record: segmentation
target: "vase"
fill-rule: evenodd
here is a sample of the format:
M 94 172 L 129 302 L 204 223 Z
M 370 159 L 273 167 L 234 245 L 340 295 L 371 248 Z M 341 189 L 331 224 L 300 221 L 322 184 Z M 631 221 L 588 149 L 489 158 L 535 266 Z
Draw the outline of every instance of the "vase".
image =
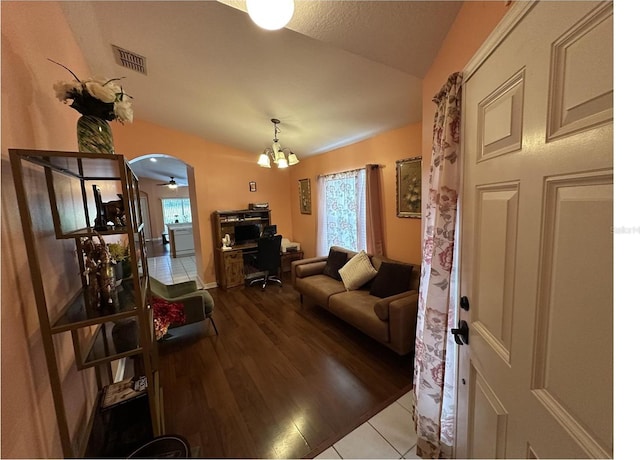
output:
M 78 148 L 80 152 L 101 153 L 111 154 L 115 153 L 113 145 L 113 138 L 111 129 L 108 121 L 95 116 L 83 115 L 78 119 L 77 126 L 77 132 Z
M 124 273 L 123 268 L 123 261 L 119 261 L 114 265 L 113 270 L 114 268 L 115 285 L 116 287 L 121 285 Z
M 122 260 L 123 264 L 122 263 L 123 274 L 123 279 L 127 279 L 131 277 L 132 275 L 132 271 L 131 262 L 129 258 Z
M 117 353 L 123 353 L 134 349 L 139 346 L 139 338 L 137 320 L 130 318 L 123 320 L 115 321 L 111 333 L 114 346 Z

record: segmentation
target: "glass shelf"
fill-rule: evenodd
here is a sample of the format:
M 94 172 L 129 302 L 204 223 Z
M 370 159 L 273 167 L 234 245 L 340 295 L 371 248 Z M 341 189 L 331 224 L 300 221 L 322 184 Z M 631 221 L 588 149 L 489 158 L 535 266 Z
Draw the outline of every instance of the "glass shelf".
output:
M 136 355 L 142 353 L 142 349 L 140 345 L 125 344 L 120 344 L 120 350 L 117 351 L 111 333 L 114 323 L 103 323 L 95 332 L 90 343 L 91 344 L 88 350 L 82 357 L 82 362 L 77 362 L 78 368 L 81 369 L 93 367 L 99 364 L 113 361 L 122 358 Z M 137 331 L 138 341 L 140 340 L 140 328 L 137 323 L 135 327 Z
M 75 152 L 20 150 L 15 151 L 25 160 L 73 177 L 91 180 L 121 180 L 119 164 L 120 157 L 118 155 Z
M 83 228 L 69 232 L 57 234 L 56 237 L 59 239 L 72 239 L 82 237 L 90 237 L 95 236 L 94 229 L 95 228 L 89 227 Z M 127 227 L 115 227 L 110 229 L 97 231 L 96 232 L 103 236 L 108 235 L 119 235 L 128 234 L 128 230 Z
M 114 301 L 113 304 L 98 309 L 88 304 L 87 299 L 89 295 L 88 288 L 82 288 L 74 297 L 62 312 L 60 316 L 52 325 L 52 333 L 58 333 L 102 323 L 108 321 L 118 320 L 137 315 L 137 306 L 135 294 L 134 280 L 130 278 L 122 281 L 122 284 L 116 288 L 112 296 Z M 145 298 L 146 292 L 142 292 L 142 298 Z M 142 288 L 146 287 L 146 283 L 142 283 Z

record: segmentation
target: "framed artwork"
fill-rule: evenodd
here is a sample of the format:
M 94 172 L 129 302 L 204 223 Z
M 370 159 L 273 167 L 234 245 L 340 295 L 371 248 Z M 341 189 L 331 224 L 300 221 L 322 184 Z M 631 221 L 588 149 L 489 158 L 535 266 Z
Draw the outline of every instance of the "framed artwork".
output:
M 396 179 L 397 217 L 420 218 L 421 214 L 421 157 L 415 157 L 396 161 Z
M 300 179 L 298 187 L 299 191 L 300 206 L 300 210 L 301 214 L 311 214 L 311 199 L 310 178 Z
M 250 181 L 249 184 L 249 191 L 252 192 L 256 192 L 257 190 L 256 182 L 254 181 Z

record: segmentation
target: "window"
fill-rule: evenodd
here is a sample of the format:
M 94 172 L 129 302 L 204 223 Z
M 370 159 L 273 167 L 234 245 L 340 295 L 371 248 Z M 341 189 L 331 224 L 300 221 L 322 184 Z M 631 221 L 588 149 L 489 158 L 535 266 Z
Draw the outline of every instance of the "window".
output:
M 162 203 L 163 221 L 165 225 L 165 233 L 167 233 L 166 225 L 173 223 L 190 223 L 192 220 L 190 202 L 189 198 L 162 198 Z
M 331 246 L 340 246 L 355 251 L 366 250 L 366 174 L 364 168 L 357 170 L 322 176 L 318 179 L 319 209 L 318 255 L 327 255 Z

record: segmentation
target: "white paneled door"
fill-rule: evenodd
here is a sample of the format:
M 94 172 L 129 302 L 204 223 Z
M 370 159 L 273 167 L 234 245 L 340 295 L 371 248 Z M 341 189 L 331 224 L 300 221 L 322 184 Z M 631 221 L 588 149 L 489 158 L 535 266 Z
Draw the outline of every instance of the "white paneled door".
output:
M 494 49 L 465 72 L 463 99 L 464 184 L 463 191 L 460 295 L 468 298 L 469 310 L 459 312 L 470 328 L 469 344 L 460 346 L 459 401 L 456 458 L 612 458 L 613 452 L 613 2 L 539 2 L 529 6 L 518 5 L 520 18 Z

